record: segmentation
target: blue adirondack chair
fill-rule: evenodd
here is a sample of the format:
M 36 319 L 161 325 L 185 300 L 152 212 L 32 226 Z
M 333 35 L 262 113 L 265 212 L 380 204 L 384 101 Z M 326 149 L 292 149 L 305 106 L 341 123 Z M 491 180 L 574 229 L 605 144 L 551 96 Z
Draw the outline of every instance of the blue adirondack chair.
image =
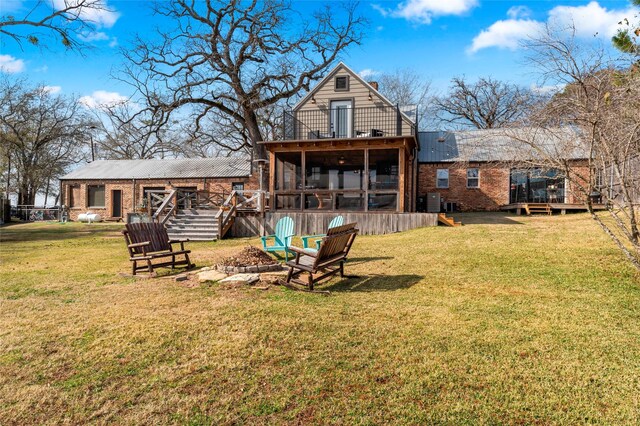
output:
M 291 245 L 291 241 L 294 234 L 294 222 L 292 218 L 288 217 L 282 217 L 277 223 L 275 229 L 275 234 L 261 237 L 264 251 L 271 252 L 284 251 L 285 255 L 285 260 L 288 261 L 288 255 L 290 252 L 289 248 Z M 270 239 L 273 239 L 273 244 L 269 245 L 267 244 Z
M 325 234 L 319 234 L 315 235 L 302 236 L 301 238 L 303 242 L 303 248 L 308 249 L 312 249 L 309 246 L 311 240 L 315 240 L 315 250 L 319 250 L 321 243 L 321 239 L 327 235 Z M 328 224 L 328 229 L 344 225 L 344 220 L 343 216 L 337 216 Z

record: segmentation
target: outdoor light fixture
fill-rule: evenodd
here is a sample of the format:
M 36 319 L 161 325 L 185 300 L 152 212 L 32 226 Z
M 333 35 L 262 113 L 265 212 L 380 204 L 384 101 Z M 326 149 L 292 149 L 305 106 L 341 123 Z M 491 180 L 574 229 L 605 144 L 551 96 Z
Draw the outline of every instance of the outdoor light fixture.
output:
M 311 100 L 312 104 L 316 104 L 315 96 L 313 94 Z
M 344 156 L 341 156 L 338 161 L 339 166 L 340 165 L 344 165 L 345 164 L 345 160 Z
M 374 100 L 372 99 L 372 95 L 370 91 L 369 90 L 368 99 L 370 101 Z

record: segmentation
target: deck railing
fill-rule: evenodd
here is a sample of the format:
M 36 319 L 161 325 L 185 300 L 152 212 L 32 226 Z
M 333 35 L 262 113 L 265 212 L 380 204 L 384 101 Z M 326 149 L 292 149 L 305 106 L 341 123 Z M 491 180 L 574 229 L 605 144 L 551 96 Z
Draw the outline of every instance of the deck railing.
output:
M 314 139 L 405 136 L 415 135 L 416 123 L 404 113 L 401 107 L 395 106 L 373 106 L 371 107 L 343 108 L 321 108 L 310 110 L 289 111 L 285 110 L 283 114 L 283 136 L 285 140 L 310 140 Z

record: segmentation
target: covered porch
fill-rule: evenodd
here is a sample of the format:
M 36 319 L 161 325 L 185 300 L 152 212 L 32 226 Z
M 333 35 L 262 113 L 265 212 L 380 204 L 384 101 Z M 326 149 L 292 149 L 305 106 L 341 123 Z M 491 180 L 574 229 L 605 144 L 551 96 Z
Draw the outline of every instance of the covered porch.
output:
M 344 138 L 325 140 L 301 140 L 268 142 L 264 143 L 270 155 L 269 187 L 272 211 L 305 212 L 345 212 L 398 213 L 415 211 L 416 168 L 416 141 L 414 136 L 396 136 L 369 138 Z

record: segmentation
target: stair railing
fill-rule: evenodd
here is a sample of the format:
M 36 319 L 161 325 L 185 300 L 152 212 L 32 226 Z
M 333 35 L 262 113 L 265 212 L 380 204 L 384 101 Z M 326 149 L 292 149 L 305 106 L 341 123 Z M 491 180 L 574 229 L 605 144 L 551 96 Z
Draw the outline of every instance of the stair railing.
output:
M 167 194 L 164 198 L 161 203 L 153 213 L 152 216 L 153 221 L 157 223 L 165 224 L 171 216 L 175 213 L 177 206 L 177 190 L 173 190 L 169 191 L 154 191 L 153 195 L 157 201 L 157 194 L 161 192 Z M 153 208 L 151 201 L 152 196 L 150 193 L 149 198 L 150 208 Z
M 215 217 L 217 221 L 218 225 L 218 231 L 220 240 L 226 233 L 230 228 L 234 221 L 237 210 L 237 199 L 238 193 L 234 189 L 229 195 L 222 204 L 219 209 Z

